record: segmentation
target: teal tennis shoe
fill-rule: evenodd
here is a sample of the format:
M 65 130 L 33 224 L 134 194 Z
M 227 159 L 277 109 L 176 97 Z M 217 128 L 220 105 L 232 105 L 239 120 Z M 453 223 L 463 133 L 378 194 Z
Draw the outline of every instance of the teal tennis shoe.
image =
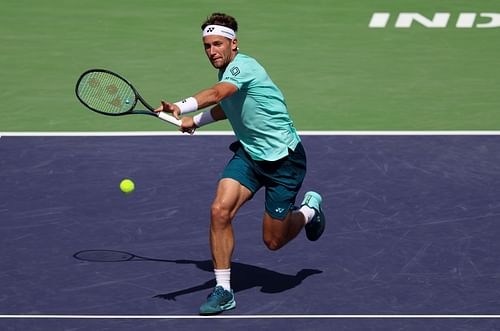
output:
M 214 288 L 212 293 L 207 297 L 207 302 L 200 306 L 200 315 L 208 315 L 217 314 L 222 312 L 226 310 L 234 309 L 236 306 L 236 302 L 234 298 L 234 294 L 232 290 L 225 290 L 222 286 L 218 286 Z
M 324 231 L 325 227 L 326 219 L 321 207 L 322 203 L 322 197 L 317 192 L 310 191 L 305 194 L 304 199 L 301 206 L 306 205 L 311 208 L 315 210 L 315 214 L 313 218 L 310 222 L 305 225 L 305 229 L 307 238 L 311 241 L 315 241 L 319 239 Z

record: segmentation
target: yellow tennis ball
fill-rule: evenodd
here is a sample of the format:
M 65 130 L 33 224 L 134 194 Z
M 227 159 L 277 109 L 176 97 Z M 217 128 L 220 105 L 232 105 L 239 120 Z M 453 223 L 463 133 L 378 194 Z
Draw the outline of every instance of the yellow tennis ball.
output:
M 135 187 L 135 186 L 134 182 L 130 179 L 123 179 L 120 183 L 120 188 L 122 192 L 126 193 L 130 193 L 134 191 Z

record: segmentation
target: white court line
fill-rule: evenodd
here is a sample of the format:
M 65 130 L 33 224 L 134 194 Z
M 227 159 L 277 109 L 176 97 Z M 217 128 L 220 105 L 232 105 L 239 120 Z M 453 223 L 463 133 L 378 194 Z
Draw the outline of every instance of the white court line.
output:
M 500 315 L 217 315 L 211 316 L 189 315 L 0 315 L 0 319 L 499 319 Z
M 430 136 L 434 135 L 443 136 L 466 135 L 474 136 L 495 135 L 500 135 L 500 131 L 480 131 L 475 131 L 298 131 L 299 135 L 310 136 L 324 135 L 343 136 L 365 136 L 369 135 L 380 136 Z M 82 136 L 184 136 L 190 136 L 177 131 L 127 131 L 125 132 L 0 132 L 0 138 L 3 136 L 19 137 L 42 136 L 54 137 L 61 136 L 65 137 Z M 231 131 L 200 131 L 195 132 L 194 136 L 230 136 L 235 134 Z

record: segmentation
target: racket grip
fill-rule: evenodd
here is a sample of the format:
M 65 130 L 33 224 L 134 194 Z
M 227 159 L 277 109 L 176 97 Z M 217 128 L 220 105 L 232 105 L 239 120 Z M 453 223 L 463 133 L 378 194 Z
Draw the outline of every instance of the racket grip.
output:
M 164 112 L 159 112 L 158 115 L 159 118 L 165 121 L 175 125 L 179 127 L 181 126 L 182 122 L 174 117 Z

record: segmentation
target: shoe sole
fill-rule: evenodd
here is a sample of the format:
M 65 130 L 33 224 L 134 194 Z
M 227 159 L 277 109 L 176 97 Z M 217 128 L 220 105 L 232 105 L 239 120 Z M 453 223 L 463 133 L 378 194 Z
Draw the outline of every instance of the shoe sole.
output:
M 224 311 L 230 310 L 235 308 L 236 306 L 236 302 L 234 299 L 224 305 L 220 306 L 219 309 L 220 310 L 210 311 L 200 311 L 200 315 L 212 315 L 221 313 Z
M 325 227 L 326 221 L 323 213 L 320 208 L 319 214 L 320 212 L 320 225 L 319 223 L 320 228 L 316 230 L 317 229 L 311 229 L 311 231 L 308 231 L 307 227 L 306 229 L 306 237 L 311 241 L 315 241 L 319 239 L 323 233 L 325 229 Z

